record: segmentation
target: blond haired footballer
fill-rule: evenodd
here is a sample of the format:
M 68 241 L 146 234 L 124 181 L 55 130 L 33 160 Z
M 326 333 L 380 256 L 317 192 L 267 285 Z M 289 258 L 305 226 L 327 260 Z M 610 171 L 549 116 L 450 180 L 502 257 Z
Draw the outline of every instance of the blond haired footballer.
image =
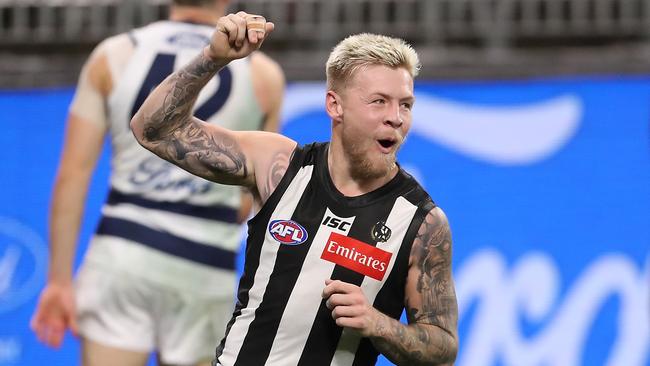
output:
M 425 191 L 396 161 L 396 155 L 412 123 L 413 81 L 419 66 L 416 52 L 402 40 L 366 33 L 346 38 L 334 48 L 327 63 L 327 87 L 324 106 L 332 122 L 331 141 L 300 146 L 287 137 L 274 133 L 233 131 L 205 123 L 190 114 L 199 92 L 218 70 L 256 50 L 275 28 L 267 22 L 263 31 L 252 24 L 260 18 L 241 12 L 220 18 L 208 48 L 155 89 L 132 120 L 131 127 L 139 142 L 157 155 L 197 175 L 216 182 L 249 187 L 262 209 L 250 220 L 244 272 L 240 280 L 236 307 L 225 337 L 217 348 L 214 365 L 373 365 L 380 353 L 399 365 L 452 365 L 457 353 L 457 306 L 451 267 L 451 236 L 447 219 Z M 397 321 L 406 308 L 408 325 Z

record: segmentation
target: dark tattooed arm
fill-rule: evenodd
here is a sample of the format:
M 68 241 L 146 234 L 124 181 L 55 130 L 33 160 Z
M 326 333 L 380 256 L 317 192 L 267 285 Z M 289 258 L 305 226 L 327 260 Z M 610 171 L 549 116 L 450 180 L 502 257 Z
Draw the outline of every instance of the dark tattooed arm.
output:
M 274 28 L 273 23 L 265 21 L 264 17 L 240 12 L 219 18 L 209 44 L 198 57 L 182 69 L 169 76 L 149 95 L 130 123 L 132 130 L 139 143 L 159 156 L 185 169 L 194 174 L 219 183 L 245 185 L 255 193 L 266 179 L 271 157 L 278 151 L 291 151 L 296 143 L 276 134 L 256 135 L 252 132 L 232 131 L 200 121 L 192 116 L 193 107 L 200 91 L 216 73 L 221 68 L 233 60 L 246 57 L 259 48 L 263 41 Z
M 192 116 L 192 109 L 200 91 L 222 66 L 208 59 L 203 53 L 182 69 L 168 77 L 147 99 L 132 121 L 132 126 L 135 136 L 142 145 L 159 156 L 195 174 L 211 180 L 223 183 L 251 185 L 252 181 L 246 159 L 237 140 L 232 132 L 203 122 Z
M 374 336 L 370 337 L 373 343 L 381 353 L 398 365 L 444 365 L 453 363 L 457 353 L 457 304 L 451 269 L 451 236 L 448 222 L 442 210 L 434 208 L 427 214 L 420 227 L 411 251 L 409 272 L 406 287 L 406 305 L 409 325 L 405 325 L 386 316 L 382 316 L 375 324 Z

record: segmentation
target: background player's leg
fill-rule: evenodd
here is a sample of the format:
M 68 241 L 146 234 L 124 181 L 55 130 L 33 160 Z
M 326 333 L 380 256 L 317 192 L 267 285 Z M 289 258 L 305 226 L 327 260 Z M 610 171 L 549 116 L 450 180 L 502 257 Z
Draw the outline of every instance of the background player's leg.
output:
M 116 365 L 125 366 L 145 366 L 149 357 L 149 353 L 130 351 L 106 346 L 83 338 L 81 343 L 82 353 L 82 366 L 112 366 Z
M 211 366 L 211 361 L 205 361 L 207 362 L 202 362 L 196 365 L 197 366 Z
M 193 365 L 186 365 L 189 366 L 212 366 L 212 360 L 210 359 L 211 360 L 200 361 L 200 362 Z M 179 365 L 167 364 L 160 361 L 160 358 L 158 364 L 161 366 L 187 366 L 185 365 Z
M 202 294 L 172 290 L 159 289 L 159 304 L 164 304 L 166 309 L 156 321 L 159 331 L 158 342 L 155 348 L 159 350 L 159 364 L 163 366 L 209 366 L 215 356 L 215 349 L 224 336 L 226 326 L 232 315 L 234 305 L 231 297 L 206 297 Z

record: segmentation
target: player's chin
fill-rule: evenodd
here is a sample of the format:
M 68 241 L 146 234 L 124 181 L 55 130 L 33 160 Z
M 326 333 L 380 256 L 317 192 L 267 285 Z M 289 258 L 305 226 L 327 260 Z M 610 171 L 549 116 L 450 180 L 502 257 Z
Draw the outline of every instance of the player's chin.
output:
M 394 156 L 388 155 L 383 155 L 374 161 L 371 168 L 369 169 L 368 174 L 370 176 L 379 178 L 384 176 L 390 173 L 392 169 L 395 165 L 395 160 Z

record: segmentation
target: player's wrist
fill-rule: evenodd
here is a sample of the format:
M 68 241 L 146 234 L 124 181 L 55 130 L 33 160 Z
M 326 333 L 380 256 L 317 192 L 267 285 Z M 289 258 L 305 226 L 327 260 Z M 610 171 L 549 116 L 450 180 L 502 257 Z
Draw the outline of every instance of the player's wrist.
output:
M 59 286 L 71 286 L 73 282 L 72 272 L 64 271 L 59 272 L 51 271 L 48 275 L 48 283 L 53 284 Z
M 204 47 L 202 54 L 203 59 L 211 63 L 216 67 L 220 69 L 221 68 L 227 65 L 231 60 L 228 60 L 215 54 L 215 53 L 211 45 L 209 45 Z
M 381 338 L 385 336 L 385 331 L 388 327 L 392 319 L 378 310 L 372 306 L 370 306 L 369 315 L 370 322 L 367 327 L 361 331 L 362 336 L 369 338 Z

